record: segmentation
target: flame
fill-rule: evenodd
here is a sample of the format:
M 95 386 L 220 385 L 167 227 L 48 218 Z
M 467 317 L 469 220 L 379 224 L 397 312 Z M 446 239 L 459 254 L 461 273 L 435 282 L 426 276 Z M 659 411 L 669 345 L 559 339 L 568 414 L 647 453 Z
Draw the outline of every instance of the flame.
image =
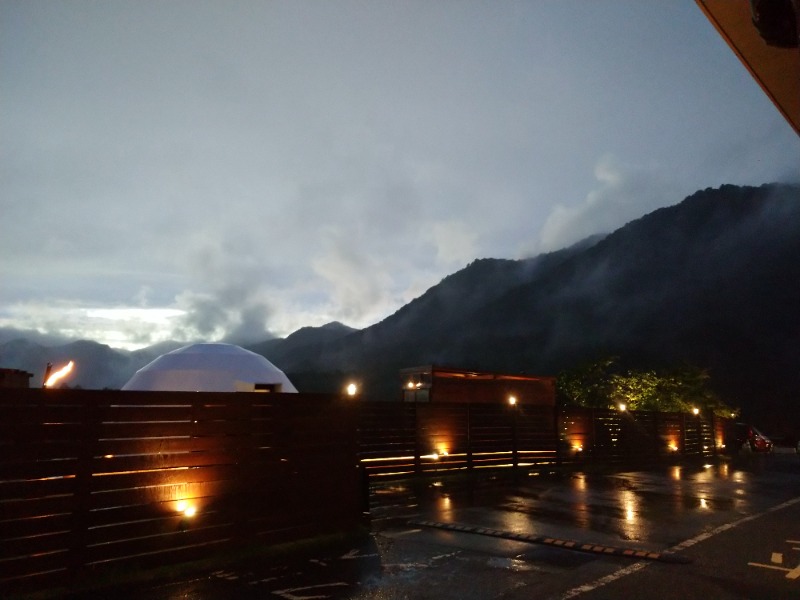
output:
M 74 365 L 74 361 L 70 361 L 67 365 L 55 372 L 50 375 L 44 385 L 44 387 L 51 387 L 61 379 L 68 375 L 72 370 Z

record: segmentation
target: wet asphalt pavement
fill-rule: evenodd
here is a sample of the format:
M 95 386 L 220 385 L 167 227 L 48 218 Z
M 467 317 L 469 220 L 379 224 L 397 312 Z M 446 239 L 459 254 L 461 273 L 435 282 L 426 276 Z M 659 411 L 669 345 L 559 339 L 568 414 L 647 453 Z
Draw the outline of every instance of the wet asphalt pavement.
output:
M 767 456 L 750 456 L 648 470 L 598 474 L 588 472 L 510 477 L 509 473 L 374 486 L 369 533 L 360 538 L 313 548 L 295 557 L 250 558 L 183 578 L 91 594 L 93 598 L 107 597 L 122 600 L 257 598 L 311 599 L 494 598 L 498 599 L 651 597 L 656 598 L 800 598 L 800 457 L 788 452 Z

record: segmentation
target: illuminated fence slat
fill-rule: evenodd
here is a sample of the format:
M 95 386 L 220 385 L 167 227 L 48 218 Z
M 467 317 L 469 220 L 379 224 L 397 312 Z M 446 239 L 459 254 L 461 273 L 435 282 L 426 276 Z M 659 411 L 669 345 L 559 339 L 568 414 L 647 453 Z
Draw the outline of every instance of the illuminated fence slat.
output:
M 560 460 L 564 463 L 592 460 L 610 463 L 630 463 L 659 461 L 670 456 L 711 456 L 723 448 L 726 419 L 716 418 L 709 419 L 696 415 L 677 413 L 635 412 L 569 407 L 564 409 L 559 416 L 559 432 L 562 450 Z
M 416 405 L 403 403 L 372 403 L 358 408 L 358 451 L 362 467 L 367 476 L 406 475 L 414 473 L 419 463 L 418 455 L 417 416 Z
M 612 463 L 657 461 L 670 456 L 709 456 L 724 444 L 725 420 L 682 414 L 481 403 L 359 403 L 351 399 L 319 395 L 166 393 L 27 389 L 0 389 L 0 593 L 75 583 L 109 569 L 126 569 L 131 565 L 160 565 L 196 558 L 249 543 L 268 544 L 356 526 L 365 507 L 367 481 L 490 468 L 551 469 L 554 465 L 598 461 Z
M 175 563 L 252 542 L 266 544 L 352 528 L 359 522 L 364 506 L 357 460 L 355 406 L 335 396 L 263 394 L 207 394 L 25 389 L 0 389 L 0 594 L 71 585 L 114 569 Z

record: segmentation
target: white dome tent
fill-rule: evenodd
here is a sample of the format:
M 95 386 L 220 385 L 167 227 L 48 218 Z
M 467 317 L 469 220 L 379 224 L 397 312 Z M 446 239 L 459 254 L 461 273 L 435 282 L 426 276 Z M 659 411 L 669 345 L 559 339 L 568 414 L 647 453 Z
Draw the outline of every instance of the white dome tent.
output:
M 123 390 L 156 391 L 233 392 L 255 392 L 268 391 L 288 393 L 297 393 L 297 389 L 284 373 L 264 357 L 235 345 L 219 343 L 199 343 L 186 346 L 160 356 L 136 372 L 122 388 Z

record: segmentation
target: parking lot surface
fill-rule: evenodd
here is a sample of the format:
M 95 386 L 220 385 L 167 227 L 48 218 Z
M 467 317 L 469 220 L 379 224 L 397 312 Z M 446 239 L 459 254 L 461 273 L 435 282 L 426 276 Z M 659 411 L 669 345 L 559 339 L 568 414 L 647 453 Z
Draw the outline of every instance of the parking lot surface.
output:
M 335 598 L 369 599 L 544 598 L 793 598 L 800 597 L 800 457 L 788 452 L 638 470 L 597 473 L 589 470 L 558 474 L 499 474 L 373 485 L 369 531 L 362 536 L 311 548 L 290 556 L 252 557 L 173 580 L 93 593 L 91 597 L 150 599 L 284 598 L 293 600 Z

